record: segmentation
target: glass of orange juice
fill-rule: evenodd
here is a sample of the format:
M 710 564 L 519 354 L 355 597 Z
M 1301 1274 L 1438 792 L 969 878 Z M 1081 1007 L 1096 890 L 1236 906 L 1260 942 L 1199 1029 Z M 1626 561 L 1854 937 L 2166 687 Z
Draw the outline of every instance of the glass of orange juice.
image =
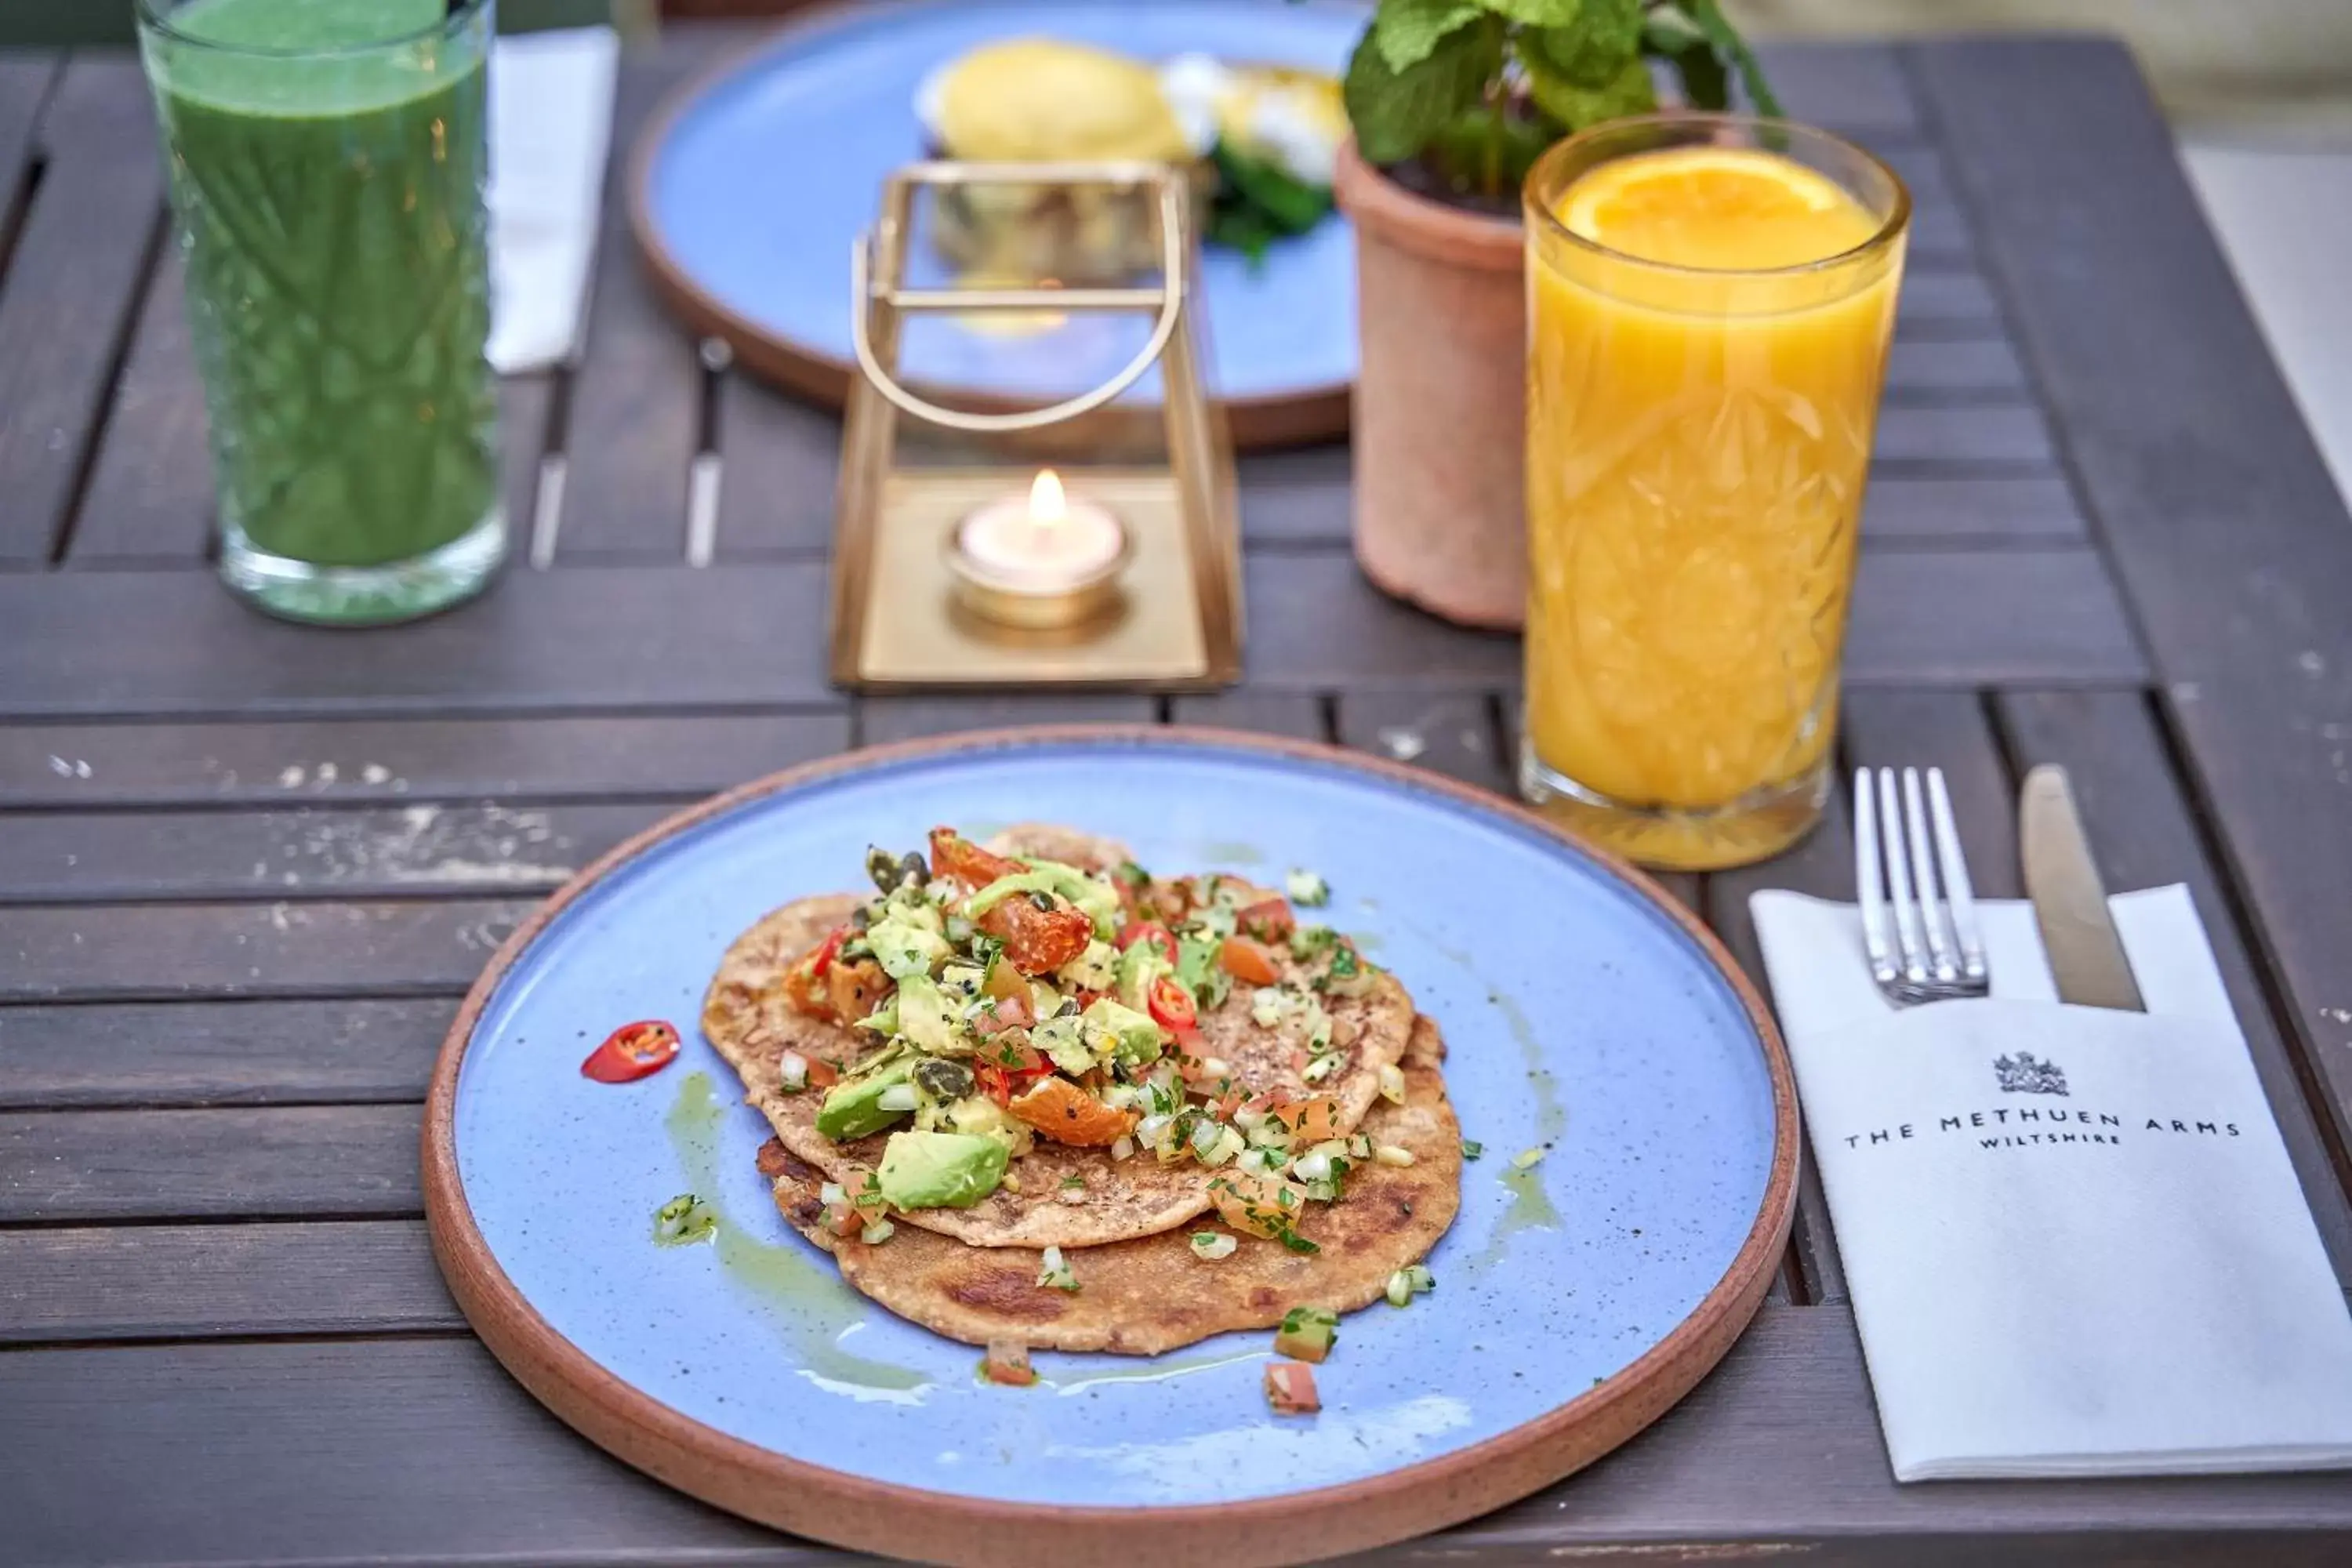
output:
M 1833 135 L 1784 122 L 1727 115 L 1667 114 L 1617 121 L 1563 141 L 1536 163 L 1524 188 L 1528 285 L 1528 522 L 1530 559 L 1520 786 L 1539 808 L 1590 837 L 1651 866 L 1702 869 L 1744 864 L 1780 851 L 1810 829 L 1828 795 L 1840 664 L 1873 432 L 1901 275 L 1910 201 L 1899 179 L 1874 157 Z

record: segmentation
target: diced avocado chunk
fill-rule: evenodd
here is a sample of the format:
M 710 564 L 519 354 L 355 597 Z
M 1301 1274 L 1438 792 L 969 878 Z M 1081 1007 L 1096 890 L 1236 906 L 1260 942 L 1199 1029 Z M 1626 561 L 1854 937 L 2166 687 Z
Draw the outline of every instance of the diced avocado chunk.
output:
M 1045 892 L 1060 896 L 1091 918 L 1097 939 L 1110 940 L 1118 927 L 1121 909 L 1115 889 L 1092 879 L 1076 868 L 1048 860 L 1028 861 L 1028 869 L 997 879 L 967 899 L 964 914 L 976 921 L 1004 899 L 1022 893 Z
M 1051 1017 L 1031 1028 L 1030 1045 L 1048 1058 L 1059 1070 L 1076 1079 L 1097 1066 L 1096 1055 L 1087 1043 L 1084 1020 L 1081 1016 Z
M 971 1207 L 994 1191 L 1001 1183 L 1009 1159 L 1005 1145 L 992 1138 L 959 1132 L 901 1131 L 891 1135 L 877 1170 L 881 1194 L 886 1203 L 897 1208 Z
M 1178 979 L 1205 1010 L 1220 1006 L 1229 994 L 1232 978 L 1220 963 L 1223 937 L 1198 937 L 1188 933 L 1179 938 Z
M 949 957 L 951 950 L 941 935 L 921 924 L 893 913 L 869 926 L 865 937 L 878 963 L 889 976 L 902 982 L 914 975 L 928 975 L 933 966 Z
M 1141 1011 L 1147 1007 L 1150 988 L 1154 978 L 1173 973 L 1163 953 L 1150 942 L 1138 942 L 1118 954 L 1115 971 L 1115 984 L 1112 988 L 1118 999 L 1130 1009 Z
M 879 1102 L 886 1089 L 900 1085 L 911 1085 L 914 1059 L 902 1057 L 871 1073 L 840 1082 L 828 1092 L 814 1122 L 819 1134 L 837 1142 L 853 1140 L 877 1131 L 907 1112 L 883 1109 Z
M 1147 1016 L 1106 997 L 1095 1001 L 1081 1016 L 1090 1038 L 1108 1037 L 1113 1053 L 1121 1063 L 1130 1066 L 1144 1065 L 1159 1058 L 1164 1046 L 1160 1027 Z
M 923 1050 L 938 1053 L 952 1049 L 958 1011 L 942 988 L 927 976 L 916 975 L 901 980 L 896 998 L 897 1031 Z
M 1295 1308 L 1286 1312 L 1274 1342 L 1275 1353 L 1318 1363 L 1327 1358 L 1337 1336 L 1338 1316 L 1329 1310 L 1309 1306 Z

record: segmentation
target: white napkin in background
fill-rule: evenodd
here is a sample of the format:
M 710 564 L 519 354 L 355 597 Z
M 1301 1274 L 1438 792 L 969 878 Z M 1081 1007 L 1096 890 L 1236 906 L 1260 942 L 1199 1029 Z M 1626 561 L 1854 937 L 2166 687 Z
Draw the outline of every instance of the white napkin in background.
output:
M 494 46 L 489 85 L 491 249 L 493 307 L 488 357 L 500 374 L 543 368 L 570 357 L 581 331 L 599 220 L 600 199 L 610 139 L 618 44 L 614 29 L 599 26 L 499 37 Z
M 2231 1472 L 2352 1466 L 2352 1325 L 2186 889 L 2173 887 L 2119 896 L 2111 901 L 2148 1015 L 2059 1005 L 2029 906 L 2007 901 L 1981 905 L 1995 998 L 1895 1010 L 1871 983 L 1854 908 L 1780 891 L 1756 894 L 1751 902 L 1897 1479 Z

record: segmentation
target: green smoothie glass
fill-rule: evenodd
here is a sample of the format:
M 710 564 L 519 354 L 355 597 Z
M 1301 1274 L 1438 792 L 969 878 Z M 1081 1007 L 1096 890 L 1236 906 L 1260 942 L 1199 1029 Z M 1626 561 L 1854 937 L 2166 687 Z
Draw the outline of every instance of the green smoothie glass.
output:
M 221 575 L 230 587 L 275 615 L 329 624 L 380 624 L 432 613 L 481 590 L 503 558 L 507 527 L 499 495 L 495 389 L 485 353 L 489 321 L 486 89 L 492 0 L 138 0 L 142 58 L 158 105 L 185 270 L 187 311 L 205 391 L 219 509 Z

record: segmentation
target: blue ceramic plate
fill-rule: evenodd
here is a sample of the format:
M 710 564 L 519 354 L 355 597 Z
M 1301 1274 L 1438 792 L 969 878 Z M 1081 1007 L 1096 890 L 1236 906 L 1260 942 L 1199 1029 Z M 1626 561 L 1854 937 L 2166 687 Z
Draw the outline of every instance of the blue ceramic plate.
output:
M 1341 72 L 1365 21 L 1360 6 L 1316 0 L 915 0 L 845 7 L 786 29 L 687 98 L 656 131 L 642 156 L 635 192 L 636 233 L 658 277 L 697 327 L 730 338 L 750 363 L 808 390 L 839 391 L 851 363 L 847 262 L 853 239 L 874 221 L 882 183 L 894 169 L 924 155 L 913 96 L 929 71 L 983 42 L 1035 34 L 1100 45 L 1155 61 L 1198 50 L 1230 60 Z M 1276 244 L 1261 266 L 1223 247 L 1204 249 L 1203 278 L 1211 390 L 1259 416 L 1286 402 L 1318 403 L 1340 421 L 1328 429 L 1293 428 L 1291 436 L 1338 434 L 1356 364 L 1354 261 L 1348 226 L 1336 213 L 1308 234 Z M 1129 357 L 1149 323 L 1096 316 L 1040 339 L 985 335 L 940 318 L 919 323 L 902 346 L 902 374 L 916 383 L 1034 402 L 1079 392 Z M 919 243 L 914 281 L 937 282 L 940 266 Z
M 1334 1497 L 1446 1475 L 1445 1509 L 1412 1519 L 1417 1530 L 1523 1493 L 1621 1441 L 1712 1365 L 1759 1300 L 1785 1234 L 1795 1154 L 1795 1100 L 1780 1044 L 1711 942 L 1645 886 L 1487 796 L 1339 752 L 1199 732 L 1110 731 L 1003 735 L 849 757 L 747 788 L 622 849 L 516 937 L 479 986 L 437 1075 L 426 1157 L 436 1237 L 460 1298 L 494 1348 L 549 1403 L 626 1458 L 739 1511 L 858 1545 L 986 1560 L 869 1531 L 888 1521 L 788 1509 L 826 1485 L 910 1489 L 890 1516 L 995 1503 L 1045 1521 L 1075 1510 L 1172 1508 Z M 770 1132 L 718 1054 L 695 1037 L 669 1069 L 629 1087 L 588 1082 L 577 1064 L 618 1023 L 653 1016 L 691 1026 L 723 949 L 766 910 L 796 896 L 856 885 L 866 845 L 915 846 L 939 822 L 980 832 L 1022 818 L 1069 822 L 1126 839 L 1156 869 L 1321 870 L 1335 893 L 1328 916 L 1397 974 L 1449 1040 L 1446 1079 L 1464 1130 L 1485 1152 L 1465 1166 L 1461 1216 L 1428 1258 L 1438 1289 L 1402 1311 L 1381 1304 L 1344 1321 L 1316 1419 L 1274 1417 L 1259 1388 L 1270 1335 L 1234 1333 L 1155 1360 L 1041 1352 L 1039 1387 L 1013 1391 L 976 1383 L 977 1352 L 904 1322 L 856 1294 L 777 1215 L 753 1159 Z M 655 1209 L 687 1190 L 714 1200 L 724 1222 L 717 1245 L 663 1249 L 650 1239 Z M 600 1403 L 688 1438 L 689 1463 L 617 1441 L 575 1402 L 587 1384 Z M 1459 1471 L 1538 1436 L 1549 1445 L 1501 1491 Z M 799 1477 L 758 1497 L 695 1478 L 705 1459 Z M 1321 1555 L 1351 1536 L 1292 1538 L 1290 1556 Z M 1549 1154 L 1523 1173 L 1512 1156 L 1541 1145 Z

